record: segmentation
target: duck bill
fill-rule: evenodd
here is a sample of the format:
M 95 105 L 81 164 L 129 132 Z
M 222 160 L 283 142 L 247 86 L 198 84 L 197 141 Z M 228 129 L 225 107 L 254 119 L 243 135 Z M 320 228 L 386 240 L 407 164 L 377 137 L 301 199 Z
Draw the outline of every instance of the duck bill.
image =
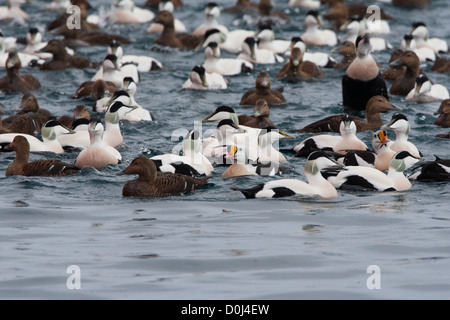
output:
M 378 137 L 381 143 L 384 144 L 385 144 L 391 141 L 391 140 L 387 138 L 387 132 L 384 130 L 383 130 L 379 132 Z
M 293 135 L 291 135 L 281 130 L 277 131 L 285 138 L 288 139 L 294 139 L 297 138 Z
M 202 123 L 211 121 L 213 120 L 208 120 L 218 113 L 215 112 L 217 111 L 214 111 L 207 116 L 201 120 Z
M 396 67 L 400 67 L 402 65 L 401 62 L 401 58 L 399 58 L 395 60 L 388 64 L 391 66 Z

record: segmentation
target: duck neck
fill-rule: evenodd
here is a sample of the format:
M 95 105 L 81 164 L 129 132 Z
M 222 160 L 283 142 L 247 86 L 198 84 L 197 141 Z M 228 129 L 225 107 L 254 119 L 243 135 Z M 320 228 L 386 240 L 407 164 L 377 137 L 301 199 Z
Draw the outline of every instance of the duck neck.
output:
M 366 116 L 367 120 L 368 123 L 372 124 L 377 127 L 381 127 L 383 125 L 383 121 L 379 112 L 371 113 L 373 112 L 366 112 Z
M 67 54 L 66 50 L 62 49 L 64 50 L 60 50 L 57 52 L 52 53 L 53 55 L 53 60 L 62 61 L 66 61 L 67 59 L 68 54 Z
M 406 67 L 405 76 L 406 77 L 410 77 L 416 79 L 416 78 L 419 73 L 420 68 L 420 64 L 412 64 L 414 65 L 409 65 Z
M 146 168 L 148 167 L 144 168 L 143 169 L 139 174 L 137 179 L 138 181 L 153 182 L 156 180 L 157 176 L 157 171 L 152 169 L 153 168 Z
M 30 151 L 29 147 L 27 148 L 21 148 L 18 150 L 16 150 L 16 153 L 14 161 L 17 164 L 25 164 L 29 162 L 29 157 Z
M 15 67 L 8 68 L 6 69 L 7 77 L 11 79 L 13 79 L 19 77 L 20 69 L 19 67 L 13 66 Z
M 104 140 L 106 140 L 107 144 L 111 145 L 114 142 L 122 143 L 123 139 L 121 132 L 119 123 L 117 123 L 105 122 Z
M 408 139 L 408 135 L 400 131 L 395 131 L 396 137 L 396 142 L 406 142 Z
M 176 34 L 174 25 L 173 23 L 171 24 L 164 24 L 163 33 L 162 31 L 161 38 L 168 39 L 174 38 Z

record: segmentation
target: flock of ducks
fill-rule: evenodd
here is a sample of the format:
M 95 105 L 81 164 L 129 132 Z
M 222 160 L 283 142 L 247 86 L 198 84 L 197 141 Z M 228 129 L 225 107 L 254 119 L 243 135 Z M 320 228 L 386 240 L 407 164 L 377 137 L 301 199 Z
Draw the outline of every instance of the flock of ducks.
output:
M 291 39 L 277 38 L 274 31 L 280 25 L 292 23 L 290 15 L 276 9 L 272 1 L 264 0 L 254 3 L 247 0 L 238 0 L 235 5 L 221 9 L 215 2 L 208 3 L 205 8 L 205 21 L 190 34 L 185 25 L 175 17 L 181 1 L 148 1 L 142 9 L 131 0 L 117 0 L 103 18 L 93 14 L 93 7 L 85 0 L 55 0 L 45 8 L 62 14 L 46 27 L 54 37 L 44 44 L 40 30 L 31 27 L 24 43 L 25 49 L 19 52 L 20 40 L 0 34 L 0 66 L 6 73 L 0 80 L 0 91 L 12 94 L 23 94 L 22 101 L 15 114 L 0 120 L 0 151 L 15 151 L 16 156 L 6 170 L 6 176 L 65 176 L 77 173 L 83 167 L 101 168 L 122 162 L 120 147 L 124 142 L 120 127 L 121 121 L 154 121 L 153 114 L 134 100 L 141 77 L 146 72 L 164 69 L 163 63 L 151 57 L 124 54 L 122 45 L 129 43 L 128 38 L 102 32 L 101 24 L 148 24 L 147 34 L 157 34 L 154 45 L 204 53 L 204 64 L 194 66 L 182 86 L 186 90 L 223 90 L 229 87 L 228 77 L 254 72 L 256 65 L 281 65 L 276 78 L 285 82 L 318 81 L 326 76 L 324 68 L 342 69 L 342 98 L 346 113 L 327 117 L 295 131 L 315 134 L 302 141 L 293 148 L 294 157 L 306 157 L 304 172 L 307 181 L 277 178 L 250 188 L 233 188 L 248 198 L 277 198 L 289 196 L 332 198 L 338 196 L 338 190 L 404 191 L 412 187 L 411 180 L 449 181 L 450 177 L 450 160 L 437 158 L 433 161 L 426 161 L 419 149 L 408 140 L 410 125 L 406 116 L 389 102 L 389 96 L 398 95 L 417 103 L 440 102 L 435 125 L 450 128 L 450 96 L 445 87 L 432 81 L 420 68 L 425 64 L 432 64 L 430 73 L 450 73 L 450 62 L 444 55 L 450 51 L 445 40 L 430 37 L 426 23 L 414 23 L 410 32 L 404 36 L 399 49 L 393 51 L 388 68 L 381 71 L 371 52 L 395 49 L 381 36 L 390 32 L 388 21 L 393 18 L 382 10 L 379 24 L 370 23 L 365 5 L 346 5 L 343 0 L 290 0 L 288 6 L 304 9 L 303 31 Z M 222 105 L 200 121 L 217 123 L 216 131 L 208 137 L 200 137 L 195 129 L 184 138 L 182 154 L 164 154 L 152 157 L 138 156 L 120 174 L 139 176 L 123 185 L 124 197 L 164 197 L 184 194 L 207 185 L 218 165 L 227 166 L 221 177 L 254 175 L 279 176 L 289 159 L 273 145 L 282 139 L 295 137 L 279 129 L 270 118 L 271 107 L 288 104 L 281 88 L 272 88 L 269 73 L 262 71 L 257 74 L 255 88 L 243 93 L 239 105 L 254 106 L 254 115 L 237 115 L 231 106 Z M 73 99 L 94 99 L 92 111 L 82 104 L 78 105 L 73 114 L 56 116 L 41 108 L 33 92 L 43 87 L 38 79 L 20 72 L 22 68 L 36 67 L 45 72 L 73 68 L 97 70 L 94 77 L 85 81 L 74 91 Z M 29 22 L 29 16 L 20 7 L 26 0 L 8 0 L 8 6 L 0 8 L 0 22 L 15 20 Z M 29 162 L 30 152 L 64 153 L 68 148 L 79 152 L 74 164 L 48 159 Z M 238 29 L 231 30 L 220 22 L 220 12 L 241 16 L 256 27 L 250 30 Z M 92 45 L 106 46 L 105 57 L 101 63 L 76 55 L 76 49 Z M 68 6 L 77 5 L 81 13 L 81 30 L 67 27 Z M 415 8 L 430 5 L 429 0 L 402 1 L 392 0 L 395 5 Z M 359 138 L 356 133 L 369 130 L 373 132 L 371 149 Z M 397 110 L 389 122 L 383 123 L 380 113 Z M 359 111 L 365 112 L 366 120 L 349 114 Z M 330 54 L 314 51 L 315 47 L 329 48 Z M 235 58 L 221 58 L 221 51 L 234 54 Z M 337 61 L 331 56 L 335 51 L 342 55 L 342 61 Z M 395 141 L 387 138 L 388 129 L 395 132 Z M 407 177 L 405 171 L 412 168 L 417 172 Z M 330 29 L 325 28 L 322 18 L 327 19 Z M 450 138 L 447 133 L 439 138 Z

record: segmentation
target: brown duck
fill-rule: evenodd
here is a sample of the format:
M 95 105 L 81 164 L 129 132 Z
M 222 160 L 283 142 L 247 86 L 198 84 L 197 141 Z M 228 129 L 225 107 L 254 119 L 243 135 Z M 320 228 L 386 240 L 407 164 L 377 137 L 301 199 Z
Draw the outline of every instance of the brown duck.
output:
M 163 31 L 157 39 L 155 39 L 154 43 L 162 46 L 166 46 L 175 48 L 186 49 L 194 49 L 202 42 L 202 37 L 193 36 L 193 35 L 185 33 L 176 33 L 174 26 L 174 18 L 172 13 L 168 11 L 164 10 L 159 13 L 154 20 L 154 23 L 158 23 L 162 24 L 164 28 Z
M 435 125 L 440 126 L 445 128 L 449 128 L 450 126 L 450 99 L 446 99 L 442 101 L 440 106 L 438 110 L 434 114 L 439 116 L 434 123 Z
M 143 155 L 134 159 L 128 167 L 117 175 L 128 174 L 137 174 L 139 178 L 127 182 L 123 188 L 122 195 L 126 197 L 166 197 L 180 195 L 190 192 L 206 185 L 209 177 L 207 177 L 200 179 L 178 174 L 166 173 L 157 174 L 157 169 L 153 161 Z
M 83 82 L 72 96 L 73 99 L 87 98 L 91 98 L 97 100 L 103 97 L 108 92 L 112 94 L 118 90 L 117 86 L 113 82 L 102 80 L 104 79 L 100 79 L 93 81 L 89 81 Z
M 239 115 L 238 117 L 239 125 L 262 129 L 271 126 L 276 127 L 270 119 L 270 109 L 268 103 L 263 99 L 259 99 L 256 103 L 254 109 L 254 115 Z
M 420 61 L 417 55 L 412 51 L 406 51 L 402 53 L 401 57 L 394 61 L 389 64 L 395 66 L 406 66 L 405 74 L 401 77 L 395 80 L 390 89 L 390 94 L 394 95 L 398 95 L 405 96 L 414 88 L 417 76 L 420 74 Z
M 324 72 L 315 64 L 309 61 L 303 61 L 303 53 L 300 48 L 294 47 L 291 51 L 290 57 L 288 63 L 284 65 L 277 75 L 277 79 L 283 79 L 289 82 L 296 82 L 300 81 L 304 79 L 321 78 L 324 76 Z
M 260 0 L 258 6 L 259 18 L 260 22 L 272 24 L 276 24 L 277 20 L 279 20 L 285 23 L 289 23 L 290 21 L 290 17 L 282 11 L 278 10 L 274 10 L 274 4 L 272 0 Z M 271 18 L 275 18 L 275 20 L 271 20 Z
M 398 66 L 389 64 L 399 59 L 403 54 L 403 50 L 399 49 L 396 49 L 391 55 L 388 68 L 382 73 L 382 77 L 387 80 L 393 81 L 403 76 L 404 76 L 406 68 L 402 65 Z
M 35 90 L 40 89 L 41 85 L 38 79 L 31 75 L 30 74 L 20 75 L 21 63 L 20 59 L 16 51 L 12 51 L 14 52 L 10 52 L 6 61 L 6 76 L 0 79 L 0 90 L 11 92 L 20 92 L 24 93 Z
M 72 128 L 72 126 L 73 122 L 77 119 L 82 118 L 89 120 L 91 119 L 91 116 L 89 111 L 86 105 L 82 104 L 83 105 L 77 105 L 73 114 L 73 116 L 69 115 L 64 115 L 59 117 L 58 120 L 60 124 L 68 128 Z
M 60 70 L 72 68 L 84 69 L 87 68 L 93 68 L 98 66 L 98 64 L 91 62 L 91 60 L 85 57 L 77 56 L 73 56 L 67 53 L 64 43 L 60 40 L 54 40 L 49 41 L 45 47 L 40 50 L 42 52 L 47 52 L 52 54 L 53 58 L 49 61 L 44 62 L 41 66 L 39 70 Z
M 352 116 L 357 128 L 357 132 L 379 129 L 383 124 L 383 119 L 382 121 L 380 112 L 386 112 L 394 108 L 384 96 L 375 96 L 368 100 L 366 107 L 366 116 L 367 120 Z M 303 132 L 317 133 L 324 132 L 340 132 L 340 125 L 343 115 L 333 115 L 335 116 L 330 116 L 311 124 L 296 131 Z
M 267 72 L 262 71 L 258 75 L 256 81 L 256 88 L 248 91 L 241 97 L 240 105 L 255 105 L 259 99 L 263 99 L 270 105 L 274 105 L 285 104 L 286 100 L 281 93 L 282 89 L 277 90 L 273 89 L 270 89 L 270 80 L 269 76 Z
M 435 61 L 435 62 L 431 68 L 431 72 L 432 71 L 439 73 L 449 73 L 450 71 L 450 60 L 449 58 L 441 57 L 437 57 Z
M 20 175 L 25 176 L 65 176 L 74 174 L 80 170 L 80 168 L 72 164 L 63 162 L 57 159 L 51 160 L 39 160 L 29 163 L 30 147 L 28 140 L 22 136 L 16 136 L 10 144 L 5 148 L 16 151 L 16 155 L 14 161 L 7 167 L 5 175 L 8 176 Z
M 7 121 L 0 121 L 0 133 L 19 133 L 33 135 L 38 135 L 41 129 L 38 125 L 36 120 L 33 116 L 28 114 L 22 115 L 16 115 L 9 117 L 5 119 Z
M 154 8 L 157 9 L 162 1 L 160 0 L 147 0 L 145 4 L 143 5 L 146 7 Z M 171 1 L 175 8 L 176 7 L 182 7 L 183 5 L 183 1 L 181 0 L 171 0 Z
M 396 5 L 401 6 L 412 8 L 421 8 L 427 6 L 431 4 L 431 0 L 392 0 L 392 4 Z
M 342 55 L 343 57 L 341 61 L 335 64 L 333 68 L 338 69 L 347 69 L 348 67 L 353 61 L 356 57 L 356 48 L 354 43 L 350 41 L 346 41 L 341 44 L 341 45 L 338 50 L 338 53 Z
M 243 14 L 256 13 L 257 8 L 258 10 L 259 3 L 254 3 L 250 1 L 252 0 L 237 0 L 235 5 L 224 8 L 223 12 L 226 12 L 238 14 Z

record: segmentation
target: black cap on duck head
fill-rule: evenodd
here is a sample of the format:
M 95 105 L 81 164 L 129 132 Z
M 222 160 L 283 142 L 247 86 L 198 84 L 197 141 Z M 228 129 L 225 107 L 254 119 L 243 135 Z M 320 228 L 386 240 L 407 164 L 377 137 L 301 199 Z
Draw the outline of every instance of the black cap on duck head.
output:
M 420 75 L 416 78 L 416 83 L 419 85 L 421 85 L 426 82 L 430 80 L 429 79 L 426 75 L 422 74 Z
M 48 121 L 43 125 L 48 128 L 52 127 L 61 126 L 61 123 L 59 121 L 55 120 L 50 120 Z
M 211 41 L 213 42 L 209 42 L 208 44 L 208 48 L 209 47 L 213 49 L 218 48 L 218 46 L 217 42 Z
M 243 41 L 246 43 L 251 47 L 253 47 L 256 43 L 257 45 L 257 40 L 253 37 L 248 37 Z
M 218 107 L 217 107 L 215 111 L 215 113 L 223 112 L 234 113 L 235 113 L 234 109 L 228 106 L 223 105 Z
M 203 38 L 206 39 L 211 35 L 217 33 L 218 33 L 221 31 L 216 28 L 212 28 L 214 29 L 208 29 L 205 33 Z
M 259 32 L 260 31 L 265 30 L 272 30 L 272 27 L 268 24 L 260 24 L 258 27 Z
M 306 16 L 311 15 L 317 18 L 318 18 L 318 11 L 314 10 L 311 10 L 307 12 Z
M 114 39 L 113 39 L 110 44 L 109 46 L 112 48 L 118 48 L 120 46 L 119 42 L 118 42 Z
M 85 125 L 83 124 L 89 125 L 90 122 L 91 121 L 85 118 L 79 118 L 75 119 L 72 123 L 72 129 L 74 129 L 78 127 L 80 125 Z
M 33 27 L 29 29 L 29 33 L 31 34 L 35 34 L 39 33 L 39 30 L 35 27 Z
M 291 38 L 291 42 L 296 42 L 294 43 L 299 42 L 303 42 L 302 38 L 299 36 L 295 36 Z
M 341 121 L 344 122 L 349 122 L 353 121 L 353 118 L 352 117 L 348 115 L 345 115 L 343 116 Z
M 318 150 L 320 151 L 315 151 L 311 153 L 307 159 L 307 161 L 311 161 L 316 160 L 323 157 L 328 158 L 330 157 L 323 151 Z
M 120 101 L 116 101 L 110 106 L 109 111 L 109 112 L 113 113 L 118 111 L 121 107 L 126 106 Z
M 117 56 L 113 54 L 108 54 L 105 58 L 104 60 L 110 60 L 114 63 L 117 63 Z
M 198 73 L 200 75 L 204 75 L 205 73 L 205 68 L 203 66 L 199 65 L 195 66 L 192 70 L 194 72 Z
M 420 26 L 422 26 L 426 27 L 426 24 L 424 22 L 418 21 L 416 23 L 415 21 L 412 25 L 412 26 L 414 29 Z
M 133 78 L 131 77 L 124 77 L 123 80 L 123 82 L 129 82 L 130 83 L 135 82 Z
M 197 130 L 193 130 L 190 132 L 189 133 L 186 138 L 188 139 L 197 140 L 200 138 L 200 135 L 198 131 Z
M 414 37 L 410 34 L 405 34 L 403 38 L 405 41 L 410 41 L 414 39 Z
M 130 97 L 129 93 L 127 91 L 123 90 L 118 90 L 113 93 L 113 98 L 116 99 L 117 97 L 124 96 Z
M 213 2 L 209 2 L 206 7 L 211 9 L 212 8 L 219 6 L 216 4 L 218 3 Z
M 367 33 L 363 35 L 359 35 L 356 40 L 355 43 L 356 48 L 358 48 L 358 46 L 361 40 L 362 41 L 371 43 L 370 42 L 370 37 L 368 33 Z
M 217 128 L 221 127 L 222 126 L 229 125 L 227 126 L 237 127 L 235 123 L 230 119 L 224 119 L 222 120 L 218 123 Z
M 393 121 L 404 120 L 408 121 L 407 117 L 404 114 L 400 113 L 396 113 L 392 116 L 391 121 Z

